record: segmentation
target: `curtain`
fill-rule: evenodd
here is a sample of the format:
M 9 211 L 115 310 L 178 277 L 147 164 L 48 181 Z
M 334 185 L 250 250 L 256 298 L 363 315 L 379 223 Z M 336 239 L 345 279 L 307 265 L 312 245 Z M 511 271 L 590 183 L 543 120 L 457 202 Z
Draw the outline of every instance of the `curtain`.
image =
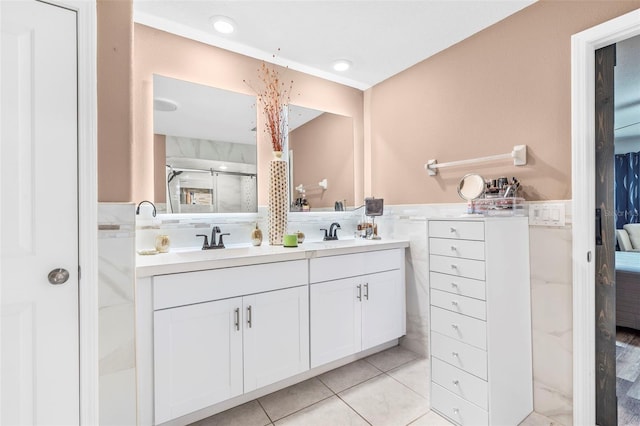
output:
M 639 186 L 640 182 L 640 152 L 634 153 L 619 154 L 615 155 L 615 194 L 616 216 L 616 228 L 621 229 L 626 223 L 636 223 L 640 222 L 640 214 L 639 216 L 640 202 Z

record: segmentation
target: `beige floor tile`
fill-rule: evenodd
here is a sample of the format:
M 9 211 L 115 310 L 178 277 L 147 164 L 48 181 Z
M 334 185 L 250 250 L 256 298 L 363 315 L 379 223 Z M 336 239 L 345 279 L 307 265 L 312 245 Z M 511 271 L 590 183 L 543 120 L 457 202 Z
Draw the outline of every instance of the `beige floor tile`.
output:
M 276 426 L 325 426 L 329 425 L 340 426 L 365 426 L 369 424 L 346 404 L 336 396 L 333 396 L 282 419 L 276 422 Z
M 379 369 L 386 372 L 401 365 L 418 358 L 418 355 L 400 346 L 397 346 L 370 356 L 364 359 Z
M 433 411 L 429 411 L 428 413 L 418 419 L 414 422 L 409 425 L 412 426 L 454 426 L 454 424 L 450 422 L 443 417 L 439 415 Z
M 532 412 L 526 419 L 521 422 L 519 426 L 563 426 L 559 423 L 555 422 L 548 418 L 536 412 Z
M 275 421 L 329 397 L 333 395 L 332 391 L 316 378 L 313 378 L 297 384 L 265 396 L 258 400 L 272 421 Z
M 202 420 L 192 424 L 191 426 L 264 426 L 272 423 L 258 402 L 254 400 Z
M 387 425 L 391 426 L 406 425 L 428 412 L 429 408 L 427 400 L 387 375 L 381 375 L 340 393 L 338 396 L 370 423 L 375 426 Z
M 370 363 L 363 360 L 359 360 L 323 374 L 318 377 L 324 384 L 330 388 L 333 392 L 338 393 L 351 387 L 361 383 L 378 375 L 382 374 L 382 371 L 375 367 Z
M 429 360 L 422 358 L 412 361 L 411 361 L 387 372 L 392 377 L 427 399 L 430 397 Z

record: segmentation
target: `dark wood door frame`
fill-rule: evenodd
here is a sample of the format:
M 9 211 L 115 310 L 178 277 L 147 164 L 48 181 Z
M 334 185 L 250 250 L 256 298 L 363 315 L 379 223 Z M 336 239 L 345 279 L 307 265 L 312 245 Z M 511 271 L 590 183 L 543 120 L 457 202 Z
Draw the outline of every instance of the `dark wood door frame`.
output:
M 616 367 L 615 274 L 615 238 L 614 177 L 614 84 L 615 44 L 596 50 L 595 55 L 595 122 L 596 180 L 595 184 L 596 194 L 596 248 L 595 279 L 596 351 L 595 355 L 596 367 L 596 423 L 601 426 L 617 426 Z

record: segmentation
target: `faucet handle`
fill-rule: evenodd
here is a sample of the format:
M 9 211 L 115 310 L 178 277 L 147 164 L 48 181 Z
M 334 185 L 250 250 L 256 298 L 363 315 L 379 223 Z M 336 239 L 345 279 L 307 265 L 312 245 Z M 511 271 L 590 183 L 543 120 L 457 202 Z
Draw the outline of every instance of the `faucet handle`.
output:
M 225 248 L 225 246 L 223 240 L 223 236 L 228 236 L 231 234 L 229 233 L 223 233 L 219 234 L 219 239 L 217 247 L 221 248 Z
M 209 248 L 208 236 L 203 234 L 197 234 L 196 237 L 204 237 L 203 246 L 202 245 L 202 250 L 205 250 Z

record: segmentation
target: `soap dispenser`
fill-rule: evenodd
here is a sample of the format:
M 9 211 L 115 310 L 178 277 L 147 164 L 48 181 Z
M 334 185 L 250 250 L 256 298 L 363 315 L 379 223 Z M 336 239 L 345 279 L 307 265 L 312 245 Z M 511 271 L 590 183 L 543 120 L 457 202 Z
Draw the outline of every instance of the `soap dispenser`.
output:
M 258 226 L 258 225 L 257 221 L 255 227 L 251 234 L 251 238 L 253 246 L 260 246 L 262 242 L 263 238 L 263 236 L 262 232 Z

